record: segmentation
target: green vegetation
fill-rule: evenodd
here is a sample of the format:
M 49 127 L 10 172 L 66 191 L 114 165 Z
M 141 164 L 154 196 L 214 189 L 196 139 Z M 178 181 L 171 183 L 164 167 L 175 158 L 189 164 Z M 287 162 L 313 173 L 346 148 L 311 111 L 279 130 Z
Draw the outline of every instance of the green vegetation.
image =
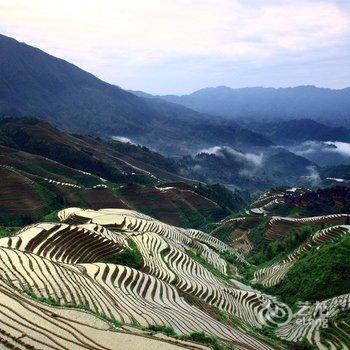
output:
M 20 229 L 20 227 L 10 227 L 0 226 L 0 238 L 8 237 L 12 235 L 14 233 Z
M 249 236 L 252 242 L 254 249 L 255 252 L 258 252 L 263 251 L 264 247 L 266 244 L 266 240 L 264 239 L 264 235 L 267 230 L 269 221 L 268 219 L 263 219 L 259 222 L 260 223 L 252 228 L 251 228 Z
M 32 290 L 33 289 L 27 289 L 22 291 L 24 293 L 31 297 L 31 298 L 35 300 L 54 307 L 69 308 L 78 309 L 84 311 L 86 311 L 106 321 L 114 326 L 114 327 L 119 328 L 122 324 L 118 321 L 114 319 L 111 319 L 100 313 L 92 310 L 90 308 L 88 305 L 80 304 L 71 304 L 73 303 L 66 304 L 62 304 L 58 301 L 52 298 L 40 297 L 35 294 Z
M 231 231 L 232 233 L 232 227 L 231 229 L 230 225 L 223 225 L 217 230 L 215 236 L 220 240 L 228 244 L 229 244 L 229 238 Z M 212 231 L 217 227 L 211 227 L 211 230 L 209 231 Z
M 227 211 L 227 215 L 232 212 L 236 212 L 240 210 L 246 206 L 247 202 L 245 198 L 243 198 L 248 196 L 237 190 L 233 192 L 229 190 L 223 186 L 219 184 L 210 184 L 204 185 L 199 183 L 195 190 L 195 192 L 201 195 L 210 199 L 215 202 L 220 206 Z
M 289 235 L 278 240 L 272 242 L 268 244 L 265 250 L 265 254 L 268 259 L 272 259 L 278 256 L 284 256 L 290 253 L 308 239 L 311 235 L 321 229 L 317 227 L 311 227 L 306 225 L 296 229 L 292 230 Z
M 132 144 L 123 142 L 109 141 L 108 145 L 116 151 L 129 156 L 136 160 L 146 164 L 151 165 L 157 168 L 162 169 L 171 173 L 178 173 L 179 170 L 175 162 L 171 158 L 167 158 L 158 153 L 152 151 L 145 146 L 137 145 Z
M 167 267 L 168 269 L 174 273 L 175 277 L 173 281 L 171 283 L 174 285 L 176 285 L 178 281 L 178 277 L 176 273 L 171 266 L 165 259 L 165 257 L 170 251 L 170 250 L 169 246 L 168 246 L 160 252 L 161 257 L 164 263 Z
M 292 252 L 304 242 L 308 240 L 312 235 L 320 229 L 316 227 L 311 227 L 306 225 L 291 231 L 290 234 L 278 240 L 270 242 L 264 238 L 264 233 L 266 232 L 268 221 L 264 219 L 260 224 L 250 230 L 250 237 L 254 245 L 254 253 L 246 259 L 252 264 L 250 266 L 242 265 L 240 271 L 245 282 L 249 284 L 254 275 L 254 272 L 262 268 L 273 265 L 275 263 L 283 259 Z M 274 294 L 274 292 L 270 289 L 257 284 L 255 288 L 264 292 Z M 222 257 L 229 262 L 234 258 L 224 254 Z
M 225 344 L 219 341 L 217 337 L 212 336 L 208 335 L 203 332 L 195 332 L 188 335 L 183 335 L 179 336 L 172 327 L 161 325 L 151 325 L 144 330 L 149 330 L 155 332 L 159 332 L 171 337 L 187 341 L 191 341 L 199 343 L 210 346 L 214 350 L 234 350 L 231 346 Z
M 331 339 L 331 340 L 335 338 L 341 340 L 350 350 L 350 340 L 349 336 L 350 330 L 350 314 L 347 312 L 342 312 L 333 319 L 328 320 L 328 327 L 323 327 L 320 329 L 321 337 L 321 341 L 325 339 Z
M 177 334 L 173 328 L 168 326 L 160 325 L 151 325 L 145 329 L 155 332 L 159 332 L 171 337 L 176 337 L 177 335 Z
M 41 221 L 46 222 L 59 222 L 58 215 L 59 210 L 55 210 L 50 213 L 46 215 L 41 218 Z
M 203 332 L 192 333 L 188 335 L 178 335 L 174 329 L 170 326 L 158 325 L 151 325 L 147 327 L 141 327 L 138 325 L 132 324 L 130 325 L 140 329 L 147 330 L 154 332 L 159 332 L 164 334 L 170 337 L 183 340 L 196 342 L 207 345 L 211 346 L 213 350 L 233 350 L 233 348 L 220 342 L 217 337 L 207 335 Z M 46 304 L 54 307 L 71 308 L 78 309 L 89 312 L 113 325 L 114 327 L 118 328 L 123 325 L 118 321 L 109 318 L 102 314 L 95 312 L 90 309 L 88 305 L 78 304 L 61 304 L 54 299 L 50 298 L 39 297 L 30 289 L 24 291 L 24 293 L 28 295 L 33 299 Z
M 135 243 L 130 239 L 128 241 L 130 248 L 126 248 L 120 252 L 116 254 L 107 257 L 102 260 L 102 262 L 107 263 L 117 264 L 126 266 L 140 270 L 142 269 L 144 265 L 142 256 Z
M 298 247 L 316 232 L 321 228 L 315 227 L 311 227 L 306 225 L 296 229 L 292 230 L 289 234 L 282 238 L 271 242 L 266 241 L 263 236 L 267 228 L 268 221 L 265 220 L 250 231 L 250 236 L 256 251 L 249 259 L 250 262 L 261 267 L 267 263 L 270 265 L 275 261 L 282 259 Z
M 186 250 L 186 254 L 194 260 L 196 261 L 209 271 L 214 275 L 220 278 L 226 279 L 226 280 L 230 278 L 230 276 L 224 274 L 209 263 L 204 259 L 202 257 L 200 253 L 196 253 L 191 250 Z
M 1 226 L 10 227 L 22 227 L 32 223 L 33 219 L 30 215 L 24 214 L 21 215 L 9 213 L 7 211 L 7 207 L 2 205 L 0 205 L 0 224 Z
M 217 337 L 212 336 L 208 335 L 203 332 L 195 332 L 188 335 L 181 337 L 181 339 L 188 340 L 204 344 L 209 346 L 214 350 L 233 350 L 233 347 L 227 345 L 220 342 Z
M 196 210 L 190 211 L 184 210 L 180 210 L 179 208 L 179 212 L 182 222 L 181 227 L 188 228 L 192 228 L 201 229 L 203 230 L 208 222 L 208 217 L 204 216 Z
M 322 300 L 343 294 L 348 293 L 350 289 L 350 236 L 346 235 L 337 242 L 330 242 L 323 245 L 304 254 L 289 271 L 281 284 L 267 289 L 269 292 L 279 296 L 285 301 L 292 304 L 299 300 L 310 301 Z

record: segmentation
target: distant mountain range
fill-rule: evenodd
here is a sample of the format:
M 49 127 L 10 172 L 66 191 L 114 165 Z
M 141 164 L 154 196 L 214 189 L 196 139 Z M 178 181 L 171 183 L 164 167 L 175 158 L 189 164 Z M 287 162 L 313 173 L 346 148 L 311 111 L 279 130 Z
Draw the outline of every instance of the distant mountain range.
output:
M 336 145 L 327 145 L 326 151 L 318 157 L 318 146 L 316 156 L 309 157 L 309 149 L 293 149 L 288 145 L 311 140 L 350 142 L 350 131 L 343 127 L 331 127 L 309 119 L 295 120 L 282 120 L 294 116 L 306 115 L 300 112 L 308 106 L 310 115 L 329 112 L 328 116 L 334 115 L 345 120 L 350 106 L 349 89 L 339 90 L 320 89 L 313 87 L 301 87 L 290 89 L 269 89 L 259 88 L 233 90 L 225 87 L 204 89 L 187 96 L 167 96 L 157 97 L 141 92 L 129 92 L 105 82 L 69 63 L 11 38 L 0 35 L 0 117 L 22 117 L 35 116 L 48 122 L 62 130 L 77 134 L 98 136 L 107 139 L 114 136 L 128 139 L 132 143 L 141 144 L 168 156 L 189 156 L 173 173 L 213 182 L 221 181 L 240 186 L 266 188 L 268 184 L 286 180 L 289 174 L 297 178 L 308 173 L 307 169 L 315 163 L 325 165 L 336 165 L 343 162 L 344 156 L 330 163 L 329 156 L 335 160 L 334 154 L 330 154 L 329 149 L 336 150 Z M 224 162 L 216 156 L 197 156 L 204 150 L 213 148 L 234 150 Z M 263 154 L 264 164 L 252 177 L 249 160 L 246 164 L 246 154 L 256 157 Z M 206 175 L 198 172 L 198 158 L 205 159 Z M 245 110 L 248 116 L 238 123 L 230 117 L 242 117 L 237 110 Z M 284 164 L 286 156 L 295 167 L 286 169 Z M 264 114 L 274 121 L 267 123 L 261 119 Z M 288 146 L 297 156 L 276 145 Z M 227 174 L 216 174 L 223 168 Z M 230 167 L 236 169 L 227 173 Z
M 0 116 L 36 116 L 47 121 L 64 130 L 80 133 L 98 135 L 103 137 L 114 136 L 126 136 L 137 142 L 172 155 L 185 154 L 192 150 L 196 151 L 205 146 L 223 144 L 234 147 L 267 146 L 273 144 L 264 137 L 253 132 L 242 128 L 230 121 L 224 123 L 190 109 L 160 99 L 148 100 L 136 96 L 116 86 L 107 83 L 63 60 L 47 54 L 40 50 L 0 34 Z
M 270 88 L 258 87 L 234 89 L 224 86 L 201 89 L 190 94 L 178 96 L 174 95 L 154 96 L 136 90 L 132 93 L 144 98 L 157 97 L 173 103 L 177 103 L 202 113 L 205 113 L 230 119 L 249 121 L 247 120 L 260 121 L 275 121 L 295 119 L 313 119 L 319 121 L 325 121 L 332 124 L 345 126 L 349 123 L 350 117 L 350 88 L 335 90 L 324 88 L 320 88 L 313 86 L 301 86 L 290 88 Z
M 350 129 L 343 127 L 334 127 L 320 123 L 310 119 L 297 119 L 299 120 L 294 120 L 270 122 L 246 122 L 242 124 L 249 129 L 260 133 L 275 143 L 284 145 L 297 142 L 309 141 L 331 141 L 350 142 Z
M 314 163 L 283 148 L 275 146 L 259 148 L 251 152 L 238 151 L 230 147 L 221 147 L 217 146 L 203 150 L 195 155 L 188 155 L 181 157 L 168 158 L 152 151 L 145 147 L 112 140 L 103 140 L 99 138 L 83 135 L 70 134 L 59 130 L 48 123 L 35 118 L 1 118 L 0 123 L 0 164 L 13 167 L 22 171 L 63 182 L 72 182 L 91 185 L 101 182 L 99 178 L 115 183 L 148 185 L 158 183 L 157 179 L 170 182 L 184 182 L 192 184 L 198 181 L 205 183 L 221 183 L 230 188 L 248 189 L 254 191 L 258 189 L 264 190 L 273 185 L 282 185 L 298 183 L 302 178 L 310 175 L 310 171 L 317 171 L 317 167 Z M 96 178 L 87 180 L 83 174 L 87 172 L 93 174 Z

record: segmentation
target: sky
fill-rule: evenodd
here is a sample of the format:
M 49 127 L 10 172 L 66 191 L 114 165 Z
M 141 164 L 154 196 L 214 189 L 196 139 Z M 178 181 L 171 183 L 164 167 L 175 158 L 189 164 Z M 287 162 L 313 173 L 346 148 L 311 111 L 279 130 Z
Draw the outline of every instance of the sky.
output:
M 253 86 L 282 87 L 304 85 L 338 88 L 350 86 L 350 0 L 185 0 L 58 0 L 0 0 L 0 33 L 12 37 L 70 62 L 108 82 L 126 89 L 140 90 L 155 94 L 186 94 L 205 87 L 225 85 L 235 88 Z

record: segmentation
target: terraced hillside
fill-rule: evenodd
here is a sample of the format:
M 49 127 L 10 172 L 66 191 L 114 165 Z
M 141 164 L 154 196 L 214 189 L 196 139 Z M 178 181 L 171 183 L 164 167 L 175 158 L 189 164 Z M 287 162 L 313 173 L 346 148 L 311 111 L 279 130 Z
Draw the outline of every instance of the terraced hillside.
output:
M 44 215 L 67 206 L 82 206 L 94 209 L 111 207 L 135 209 L 172 224 L 189 227 L 202 227 L 209 223 L 223 218 L 233 210 L 239 209 L 244 205 L 244 201 L 238 193 L 234 193 L 221 186 L 200 184 L 179 175 L 179 170 L 173 161 L 144 147 L 113 141 L 108 142 L 93 137 L 72 135 L 58 130 L 50 125 L 35 118 L 27 119 L 4 118 L 0 122 L 0 166 L 3 173 L 2 192 L 7 195 L 0 196 L 0 224 L 22 225 L 37 220 Z M 17 188 L 26 188 L 22 191 L 17 191 Z M 17 207 L 17 202 L 22 204 Z
M 243 283 L 239 273 L 242 267 L 250 267 L 249 263 L 240 251 L 201 231 L 171 226 L 144 214 L 127 209 L 111 209 L 89 210 L 73 207 L 58 212 L 60 223 L 38 223 L 23 228 L 11 236 L 0 239 L 0 290 L 1 300 L 0 311 L 6 321 L 0 325 L 0 343 L 9 346 L 53 349 L 58 342 L 62 348 L 113 349 L 114 342 L 118 341 L 131 349 L 144 341 L 144 348 L 174 349 L 179 348 L 206 349 L 208 345 L 220 350 L 225 345 L 235 349 L 281 349 L 289 346 L 283 338 L 293 342 L 303 340 L 306 336 L 313 345 L 322 342 L 321 327 L 311 330 L 304 326 L 298 329 L 294 317 L 287 322 L 278 323 L 278 316 L 286 312 L 286 306 L 274 297 L 258 291 Z M 312 237 L 315 246 L 344 233 L 349 227 L 342 226 L 337 229 L 319 232 Z M 349 306 L 340 299 L 324 302 L 332 306 L 332 316 L 336 317 Z M 279 324 L 275 334 L 277 341 L 263 335 L 262 329 L 269 329 L 271 321 Z M 156 337 L 155 331 L 167 331 L 168 336 Z M 205 345 L 188 343 L 200 339 Z M 43 330 L 39 322 L 46 322 Z M 10 309 L 5 305 L 14 305 Z
M 296 187 L 288 188 L 279 188 L 271 190 L 265 193 L 252 203 L 247 213 L 254 215 L 275 216 L 280 216 L 301 217 L 326 215 L 340 213 L 349 212 L 349 205 L 350 189 L 349 184 L 345 181 L 336 181 L 340 179 L 328 179 L 319 184 L 320 188 L 312 189 Z
M 287 235 L 294 229 L 300 227 L 304 225 L 308 225 L 318 227 L 325 227 L 333 225 L 348 225 L 350 222 L 350 214 L 333 214 L 331 215 L 317 216 L 301 218 L 279 217 L 272 217 L 269 222 L 269 226 L 266 232 L 266 239 L 270 240 L 283 237 Z
M 77 309 L 52 306 L 25 296 L 13 288 L 0 281 L 0 313 L 1 317 L 0 334 L 0 346 L 4 349 L 91 349 L 99 350 L 114 349 L 116 344 L 123 349 L 130 349 L 141 348 L 147 350 L 173 350 L 188 349 L 209 350 L 208 347 L 191 342 L 171 339 L 164 339 L 152 337 L 150 332 L 136 330 L 126 327 L 121 327 L 117 329 L 109 322 L 88 312 Z
M 200 308 L 190 303 L 187 294 L 195 296 L 204 303 L 215 306 L 256 326 L 263 322 L 254 310 L 259 307 L 259 295 L 252 291 L 236 288 L 234 281 L 224 280 L 215 276 L 187 254 L 186 249 L 205 251 L 203 258 L 224 274 L 228 265 L 218 254 L 223 251 L 234 251 L 218 240 L 199 231 L 182 229 L 167 225 L 142 214 L 128 210 L 110 209 L 95 211 L 72 208 L 59 212 L 59 218 L 70 224 L 37 224 L 26 227 L 13 236 L 0 240 L 0 265 L 2 273 L 1 282 L 25 295 L 63 307 L 82 308 L 114 323 L 133 324 L 145 327 L 156 325 L 171 327 L 179 334 L 188 335 L 194 332 L 205 332 L 229 343 L 235 344 L 244 349 L 272 349 L 265 341 L 224 324 Z M 106 257 L 131 248 L 135 244 L 142 255 L 144 265 L 141 271 L 125 266 L 101 262 Z
M 314 234 L 309 240 L 302 244 L 284 259 L 280 261 L 271 266 L 261 269 L 255 272 L 254 277 L 253 283 L 258 283 L 263 285 L 269 287 L 279 284 L 285 277 L 288 272 L 295 263 L 304 253 L 313 249 L 317 249 L 317 247 L 332 240 L 339 238 L 350 233 L 350 225 L 337 225 L 319 231 Z

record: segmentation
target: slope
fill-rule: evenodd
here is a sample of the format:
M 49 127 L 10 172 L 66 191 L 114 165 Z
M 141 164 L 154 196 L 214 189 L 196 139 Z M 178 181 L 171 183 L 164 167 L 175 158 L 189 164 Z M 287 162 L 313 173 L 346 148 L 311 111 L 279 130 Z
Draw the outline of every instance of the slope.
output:
M 267 139 L 250 131 L 242 131 L 233 123 L 229 123 L 230 127 L 220 125 L 209 117 L 184 107 L 165 102 L 147 101 L 118 87 L 104 82 L 92 75 L 65 61 L 49 55 L 42 51 L 0 34 L 0 116 L 37 116 L 52 123 L 61 129 L 80 133 L 98 135 L 106 137 L 113 136 L 125 136 L 145 145 L 160 150 L 166 143 L 169 154 L 177 154 L 185 149 L 190 149 L 194 142 L 204 145 L 215 144 L 228 141 L 230 145 L 243 142 L 246 146 L 257 145 L 268 145 L 272 143 Z M 206 120 L 206 125 L 200 126 L 202 120 Z M 178 144 L 183 144 L 183 148 L 179 148 Z
M 314 86 L 300 86 L 292 88 L 268 88 L 258 87 L 235 89 L 223 86 L 215 87 L 206 88 L 193 92 L 192 94 L 179 96 L 174 95 L 158 96 L 170 102 L 177 103 L 201 112 L 232 119 L 240 119 L 244 121 L 251 120 L 259 122 L 263 119 L 267 121 L 285 120 L 307 118 L 319 121 L 327 121 L 335 125 L 341 125 L 346 127 L 350 116 L 349 112 L 350 108 L 350 88 L 335 90 L 324 88 L 318 88 Z

